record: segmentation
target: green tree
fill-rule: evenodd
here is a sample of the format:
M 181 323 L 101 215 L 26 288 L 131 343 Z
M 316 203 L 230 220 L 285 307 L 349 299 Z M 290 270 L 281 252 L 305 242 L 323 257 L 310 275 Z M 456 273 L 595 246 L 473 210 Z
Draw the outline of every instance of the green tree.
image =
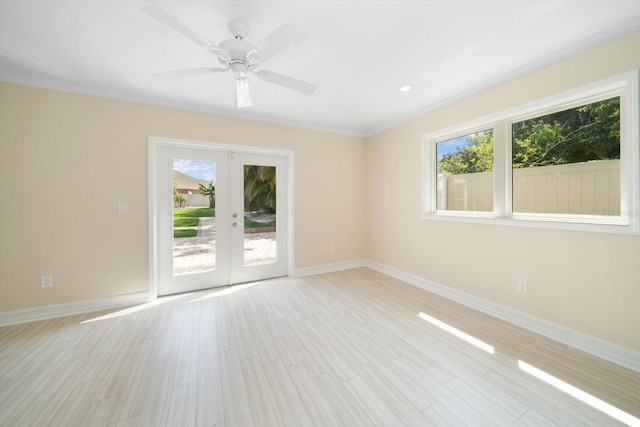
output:
M 179 204 L 179 207 L 182 207 L 182 204 L 187 202 L 187 201 L 186 197 L 178 192 L 177 187 L 177 182 L 174 178 L 173 185 L 173 202 Z
M 620 102 L 619 98 L 613 98 L 515 123 L 512 126 L 513 152 L 513 168 L 520 168 L 584 162 L 597 160 L 620 159 Z
M 209 197 L 209 208 L 213 209 L 214 207 L 215 209 L 215 186 L 211 180 L 206 187 L 204 184 L 199 184 L 199 189 L 201 194 Z
M 462 148 L 458 147 L 455 152 L 444 155 L 438 165 L 439 172 L 452 175 L 483 172 L 493 170 L 493 149 L 494 143 L 493 130 L 483 132 L 479 132 L 467 137 L 467 144 Z
M 245 197 L 245 210 L 252 211 L 265 211 L 271 213 L 276 213 L 276 168 L 272 166 L 261 166 L 245 165 L 244 169 Z
M 512 124 L 512 159 L 514 168 L 522 168 L 613 159 L 620 159 L 620 99 L 617 97 L 518 122 Z M 439 172 L 447 174 L 460 174 L 489 171 L 493 169 L 493 132 L 484 132 L 467 137 L 468 144 L 458 148 L 455 152 L 444 155 L 438 164 Z
M 182 194 L 181 194 L 176 191 L 174 191 L 173 198 L 174 203 L 176 203 L 180 206 L 178 207 L 182 207 L 183 204 L 187 202 L 187 198 Z

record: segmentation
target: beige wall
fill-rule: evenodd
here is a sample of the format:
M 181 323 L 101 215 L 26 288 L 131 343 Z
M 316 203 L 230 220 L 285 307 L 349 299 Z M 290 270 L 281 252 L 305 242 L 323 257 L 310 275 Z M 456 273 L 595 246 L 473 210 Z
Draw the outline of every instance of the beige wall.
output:
M 628 36 L 440 109 L 367 139 L 366 145 L 367 221 L 367 257 L 372 260 L 541 318 L 636 350 L 640 350 L 640 236 L 635 236 L 430 221 L 421 219 L 421 135 L 428 133 L 628 71 L 640 68 L 640 32 Z M 529 280 L 529 293 L 525 295 L 516 292 L 517 279 Z
M 0 90 L 0 311 L 6 311 L 148 291 L 147 136 L 158 136 L 295 150 L 295 267 L 299 268 L 363 258 L 365 254 L 363 210 L 364 200 L 364 139 L 358 138 L 127 102 L 2 83 Z M 53 275 L 54 288 L 44 290 L 40 288 L 40 275 Z M 117 214 L 117 201 L 128 201 L 128 214 Z M 337 252 L 330 254 L 328 248 L 334 244 Z
M 125 294 L 148 290 L 147 199 L 139 196 L 147 193 L 147 139 L 148 135 L 271 147 L 295 150 L 295 253 L 297 269 L 364 257 L 635 350 L 640 350 L 640 236 L 631 236 L 429 221 L 421 219 L 421 135 L 640 67 L 640 33 L 634 34 L 427 114 L 365 140 L 338 135 L 101 98 L 1 83 L 0 89 L 0 312 Z M 40 290 L 40 275 L 53 274 L 54 288 Z M 516 293 L 516 279 L 529 280 L 529 295 Z M 116 202 L 129 201 L 129 214 L 116 214 Z M 327 251 L 331 243 L 337 248 L 333 255 Z M 88 181 L 96 191 L 86 191 Z

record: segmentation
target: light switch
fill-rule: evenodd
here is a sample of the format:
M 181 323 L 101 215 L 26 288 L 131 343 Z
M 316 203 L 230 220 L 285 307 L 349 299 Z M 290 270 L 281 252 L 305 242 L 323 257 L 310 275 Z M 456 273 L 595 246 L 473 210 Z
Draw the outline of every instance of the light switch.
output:
M 119 202 L 118 203 L 118 213 L 126 213 L 127 211 L 127 202 L 121 201 Z

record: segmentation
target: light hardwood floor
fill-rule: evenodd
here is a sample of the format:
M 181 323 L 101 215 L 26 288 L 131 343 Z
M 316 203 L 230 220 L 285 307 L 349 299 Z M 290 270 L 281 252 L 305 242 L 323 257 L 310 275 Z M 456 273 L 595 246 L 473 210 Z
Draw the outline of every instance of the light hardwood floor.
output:
M 266 426 L 271 425 L 304 426 L 318 425 L 337 426 L 606 426 L 623 424 L 520 370 L 518 360 L 531 364 L 635 416 L 640 418 L 640 375 L 368 269 L 364 268 L 294 279 L 287 278 L 163 298 L 147 306 L 125 310 L 115 310 L 0 328 L 0 426 Z M 421 311 L 495 347 L 492 355 L 417 317 Z

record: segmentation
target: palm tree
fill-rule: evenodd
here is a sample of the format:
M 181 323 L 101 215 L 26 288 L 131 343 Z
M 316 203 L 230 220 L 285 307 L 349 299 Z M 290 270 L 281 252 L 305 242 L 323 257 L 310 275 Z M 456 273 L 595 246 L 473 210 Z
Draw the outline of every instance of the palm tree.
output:
M 276 167 L 272 166 L 262 166 L 244 165 L 244 172 L 245 202 L 245 209 L 251 211 L 265 211 L 272 213 L 276 213 Z
M 206 187 L 203 184 L 199 184 L 199 189 L 201 194 L 209 197 L 209 208 L 213 209 L 214 207 L 215 209 L 215 186 L 211 180 Z
M 186 197 L 182 194 L 179 193 L 177 189 L 177 182 L 174 178 L 173 187 L 173 199 L 174 203 L 178 203 L 180 208 L 181 206 L 182 208 L 182 204 L 187 202 L 187 201 Z
M 176 191 L 174 191 L 173 198 L 174 203 L 176 203 L 180 206 L 178 207 L 182 207 L 183 204 L 187 202 L 187 198 L 182 194 L 181 194 Z

